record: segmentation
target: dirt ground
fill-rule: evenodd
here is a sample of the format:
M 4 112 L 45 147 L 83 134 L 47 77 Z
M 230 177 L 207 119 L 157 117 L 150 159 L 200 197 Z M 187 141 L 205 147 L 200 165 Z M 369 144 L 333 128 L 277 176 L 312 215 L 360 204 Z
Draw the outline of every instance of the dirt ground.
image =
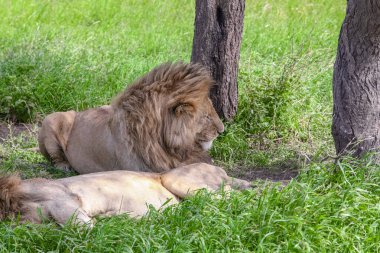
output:
M 241 167 L 231 172 L 232 176 L 248 180 L 258 180 L 256 179 L 268 180 L 277 182 L 281 182 L 285 184 L 291 179 L 298 175 L 298 171 L 293 169 L 268 169 L 246 168 Z M 32 134 L 34 126 L 33 124 L 12 124 L 10 125 L 4 122 L 0 122 L 0 143 L 1 143 L 8 138 L 11 133 L 14 137 L 21 133 Z
M 286 183 L 297 176 L 299 172 L 297 171 L 299 170 L 291 169 L 264 169 L 248 168 L 244 168 L 242 169 L 237 169 L 237 172 L 232 172 L 233 176 L 238 178 L 242 178 L 246 180 L 253 181 L 258 179 L 274 181 L 275 182 L 279 182 Z
M 23 132 L 30 133 L 33 128 L 33 125 L 31 124 L 14 124 L 10 125 L 2 122 L 0 122 L 0 143 L 4 141 L 10 134 L 10 133 L 14 136 L 16 136 Z

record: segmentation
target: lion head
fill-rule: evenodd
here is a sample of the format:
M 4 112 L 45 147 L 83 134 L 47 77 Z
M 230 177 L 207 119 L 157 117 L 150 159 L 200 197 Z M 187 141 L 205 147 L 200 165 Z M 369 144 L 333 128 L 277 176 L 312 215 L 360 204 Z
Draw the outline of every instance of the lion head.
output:
M 113 101 L 112 105 L 114 112 L 114 122 L 120 131 L 126 132 L 120 136 L 126 136 L 125 143 L 143 160 L 147 167 L 154 168 L 155 171 L 164 171 L 176 167 L 181 164 L 186 164 L 188 160 L 196 163 L 197 159 L 193 156 L 203 155 L 211 146 L 214 139 L 224 130 L 224 126 L 217 114 L 209 98 L 209 91 L 214 82 L 205 68 L 198 64 L 166 63 L 157 67 L 133 83 Z

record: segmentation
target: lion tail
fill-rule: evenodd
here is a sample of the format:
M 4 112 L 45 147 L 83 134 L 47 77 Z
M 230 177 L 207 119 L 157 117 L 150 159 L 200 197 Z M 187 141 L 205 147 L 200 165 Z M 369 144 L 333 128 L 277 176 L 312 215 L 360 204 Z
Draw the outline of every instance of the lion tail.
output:
M 12 217 L 21 210 L 21 207 L 23 196 L 22 192 L 20 190 L 21 178 L 17 175 L 9 175 L 5 176 L 1 176 L 0 179 L 0 221 L 8 217 Z

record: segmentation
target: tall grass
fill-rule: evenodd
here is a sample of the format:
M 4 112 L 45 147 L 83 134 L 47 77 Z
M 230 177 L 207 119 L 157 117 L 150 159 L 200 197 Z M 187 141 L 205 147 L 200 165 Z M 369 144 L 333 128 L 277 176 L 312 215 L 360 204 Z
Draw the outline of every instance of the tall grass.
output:
M 3 18 L 0 27 L 0 91 L 2 116 L 6 118 L 13 116 L 21 121 L 33 120 L 37 114 L 45 114 L 53 111 L 73 109 L 82 110 L 86 108 L 108 103 L 113 96 L 124 88 L 126 84 L 160 63 L 172 60 L 187 60 L 191 52 L 193 22 L 192 18 L 194 6 L 178 2 L 144 1 L 83 1 L 0 1 L 0 14 Z
M 151 209 L 148 215 L 138 220 L 132 219 L 125 215 L 108 218 L 98 218 L 95 226 L 91 231 L 69 224 L 63 226 L 47 223 L 39 225 L 25 224 L 21 225 L 16 221 L 4 221 L 0 223 L 0 252 L 191 252 L 379 252 L 380 228 L 378 222 L 380 218 L 380 171 L 379 166 L 372 163 L 370 157 L 362 160 L 343 159 L 335 163 L 311 163 L 303 169 L 297 179 L 292 181 L 286 186 L 260 181 L 254 183 L 255 188 L 241 192 L 210 194 L 202 191 L 178 205 L 170 207 L 162 211 Z M 37 163 L 42 159 L 40 155 L 25 151 L 26 147 L 32 146 L 32 141 L 25 146 L 20 137 L 5 142 L 4 146 L 11 145 L 2 155 L 6 161 L 2 166 L 2 170 L 19 170 L 25 178 L 30 176 L 31 171 L 21 165 L 28 162 L 36 164 L 32 169 L 36 174 L 45 176 L 46 168 Z M 56 177 L 52 169 L 49 175 Z

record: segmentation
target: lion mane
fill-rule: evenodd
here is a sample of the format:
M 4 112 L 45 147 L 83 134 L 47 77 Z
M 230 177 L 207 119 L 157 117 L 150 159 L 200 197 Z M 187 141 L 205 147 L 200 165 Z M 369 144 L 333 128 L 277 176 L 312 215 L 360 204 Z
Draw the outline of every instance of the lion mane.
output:
M 209 91 L 214 82 L 207 70 L 200 65 L 192 63 L 188 64 L 181 63 L 166 63 L 157 67 L 130 85 L 112 101 L 111 106 L 105 106 L 81 112 L 60 112 L 49 115 L 43 121 L 39 136 L 39 144 L 41 152 L 59 167 L 71 167 L 79 173 L 87 173 L 99 171 L 120 169 L 127 170 L 161 172 L 183 165 L 198 162 L 212 162 L 206 150 L 211 146 L 212 141 L 224 130 L 223 124 L 216 113 L 209 98 Z
M 0 220 L 1 220 L 7 217 L 11 217 L 13 218 L 16 212 L 21 212 L 23 209 L 21 203 L 25 198 L 25 194 L 21 193 L 19 189 L 19 186 L 21 182 L 20 176 L 16 175 L 8 175 L 6 176 L 0 177 Z

